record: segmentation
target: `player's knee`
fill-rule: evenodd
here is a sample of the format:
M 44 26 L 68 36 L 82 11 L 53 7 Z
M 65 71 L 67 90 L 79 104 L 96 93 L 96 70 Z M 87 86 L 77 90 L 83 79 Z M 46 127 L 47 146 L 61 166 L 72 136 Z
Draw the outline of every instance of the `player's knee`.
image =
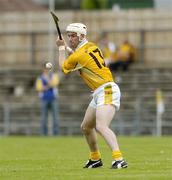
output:
M 88 134 L 90 132 L 90 128 L 89 128 L 86 126 L 82 124 L 81 125 L 81 129 L 84 134 Z

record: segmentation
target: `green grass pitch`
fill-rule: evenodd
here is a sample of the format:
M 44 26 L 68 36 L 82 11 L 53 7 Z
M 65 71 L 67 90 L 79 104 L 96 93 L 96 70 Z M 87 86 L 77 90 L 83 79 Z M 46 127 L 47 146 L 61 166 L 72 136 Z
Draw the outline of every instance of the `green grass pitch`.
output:
M 119 137 L 118 140 L 122 151 L 129 165 L 128 169 L 122 169 L 118 170 L 110 169 L 111 161 L 111 152 L 101 137 L 98 137 L 99 144 L 104 164 L 103 168 L 93 169 L 83 169 L 82 167 L 88 157 L 88 148 L 83 137 L 79 137 L 73 136 L 75 137 L 0 137 L 0 180 L 119 180 L 172 180 L 172 137 L 165 137 L 161 138 L 151 137 Z

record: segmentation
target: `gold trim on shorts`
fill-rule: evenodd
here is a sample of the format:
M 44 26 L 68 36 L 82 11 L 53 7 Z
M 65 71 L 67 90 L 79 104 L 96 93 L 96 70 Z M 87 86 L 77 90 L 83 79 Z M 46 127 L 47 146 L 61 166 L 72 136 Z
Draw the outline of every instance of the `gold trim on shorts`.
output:
M 113 94 L 112 89 L 112 85 L 108 85 L 104 87 L 104 104 L 112 104 L 113 97 L 112 96 L 112 92 Z

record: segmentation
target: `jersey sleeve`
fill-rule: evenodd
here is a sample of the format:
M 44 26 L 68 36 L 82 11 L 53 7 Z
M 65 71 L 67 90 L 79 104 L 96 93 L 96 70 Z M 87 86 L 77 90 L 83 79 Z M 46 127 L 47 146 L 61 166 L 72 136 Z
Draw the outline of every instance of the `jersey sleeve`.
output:
M 51 86 L 54 87 L 58 86 L 59 82 L 59 78 L 57 74 L 58 73 L 54 73 L 50 82 Z
M 36 90 L 39 91 L 43 91 L 43 86 L 42 82 L 40 78 L 37 78 L 36 83 Z
M 77 56 L 76 58 L 74 54 L 71 55 L 65 60 L 63 64 L 62 69 L 65 74 L 69 73 L 73 70 L 74 70 L 77 64 Z

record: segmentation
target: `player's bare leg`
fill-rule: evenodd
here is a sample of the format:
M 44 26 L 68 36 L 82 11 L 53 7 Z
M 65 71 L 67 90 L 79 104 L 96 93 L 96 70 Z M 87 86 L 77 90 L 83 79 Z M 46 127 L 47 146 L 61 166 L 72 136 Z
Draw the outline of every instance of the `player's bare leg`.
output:
M 109 128 L 109 126 L 115 114 L 115 107 L 112 105 L 102 105 L 97 107 L 96 116 L 96 127 L 97 131 L 101 134 L 109 146 L 112 150 L 112 151 L 119 150 L 119 146 L 118 145 L 116 136 L 113 131 Z
M 97 135 L 95 129 L 95 121 L 96 123 L 95 119 L 96 115 L 95 117 L 96 112 L 95 109 L 89 106 L 86 111 L 84 119 L 81 125 L 81 127 L 83 134 L 84 134 L 88 144 L 91 151 L 96 151 L 98 150 L 97 139 Z
M 98 147 L 97 140 L 97 134 L 95 129 L 96 123 L 96 111 L 93 107 L 89 106 L 88 107 L 86 111 L 84 119 L 81 125 L 81 128 L 89 146 L 90 152 L 90 154 L 89 161 L 86 163 L 85 168 L 94 168 L 102 166 L 101 157 Z
M 101 105 L 103 106 L 98 106 L 96 112 L 96 129 L 102 136 L 105 140 L 107 144 L 108 144 L 112 151 L 112 156 L 113 160 L 112 164 L 112 168 L 125 168 L 128 166 L 126 162 L 123 159 L 121 151 L 120 152 L 119 147 L 115 133 L 109 128 L 109 126 L 115 114 L 115 107 L 112 105 Z

